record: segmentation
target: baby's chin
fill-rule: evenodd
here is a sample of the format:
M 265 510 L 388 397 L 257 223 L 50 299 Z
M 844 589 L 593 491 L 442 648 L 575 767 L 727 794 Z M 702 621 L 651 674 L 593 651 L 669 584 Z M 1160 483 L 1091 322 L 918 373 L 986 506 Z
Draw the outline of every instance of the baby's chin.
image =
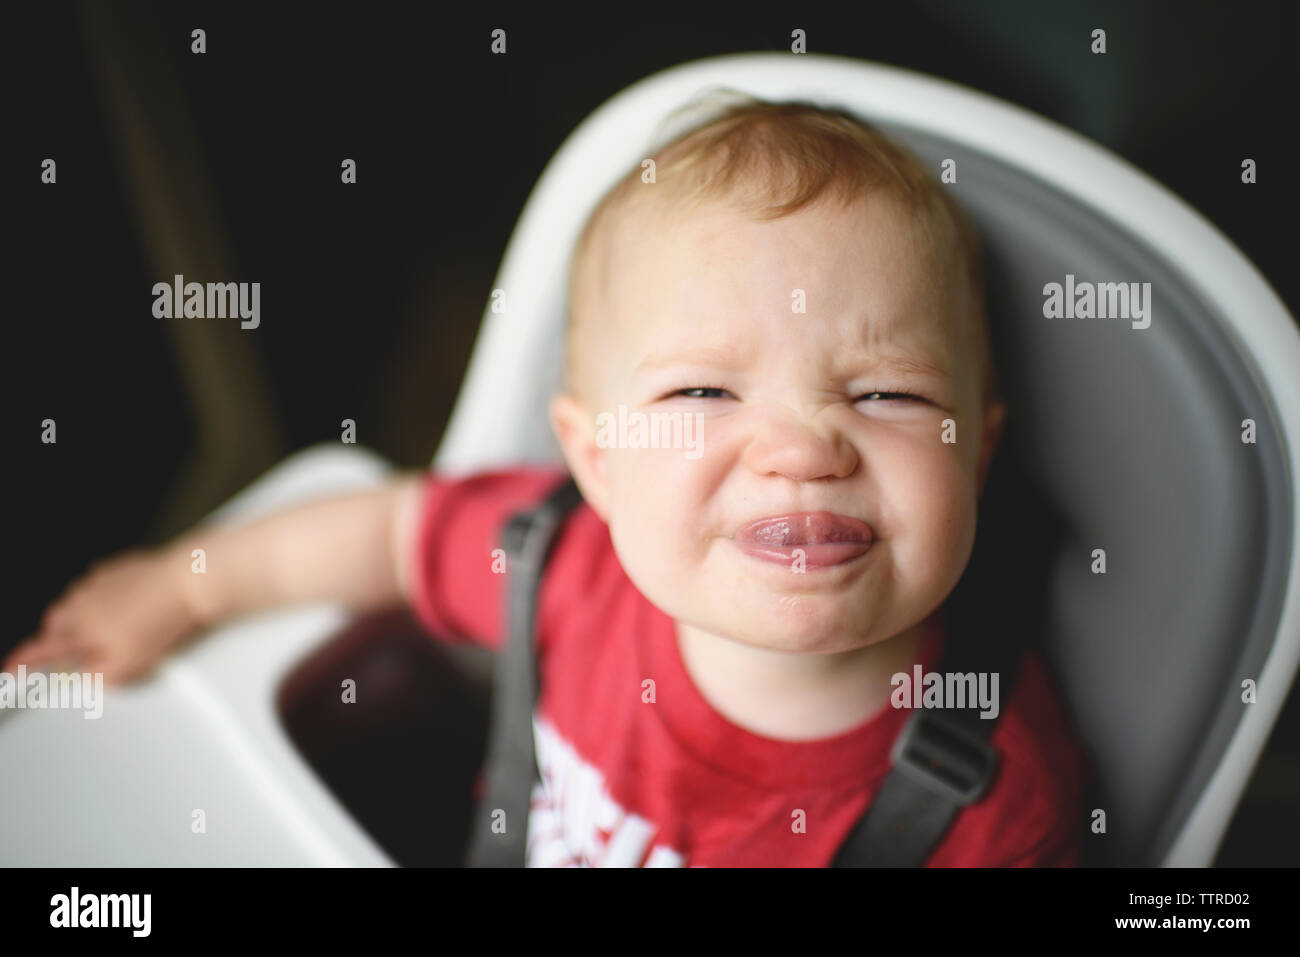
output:
M 681 608 L 680 620 L 687 620 L 703 631 L 752 647 L 798 654 L 831 654 L 857 650 L 892 637 L 904 628 L 905 617 L 865 596 L 832 596 L 824 594 L 767 594 L 754 596 L 732 593 L 723 601 L 705 599 L 694 609 Z
M 698 626 L 705 632 L 746 647 L 793 655 L 832 655 L 853 652 L 885 640 L 890 636 L 865 637 L 847 625 L 832 632 L 783 632 L 771 630 L 757 631 L 736 628 L 734 622 L 718 622 L 712 627 L 706 622 Z
M 890 575 L 816 576 L 745 569 L 739 574 L 732 568 L 720 569 L 705 562 L 691 574 L 639 575 L 645 569 L 634 567 L 628 572 L 636 585 L 652 602 L 674 620 L 748 646 L 798 653 L 834 653 L 858 649 L 887 639 L 902 630 L 910 619 L 888 587 Z

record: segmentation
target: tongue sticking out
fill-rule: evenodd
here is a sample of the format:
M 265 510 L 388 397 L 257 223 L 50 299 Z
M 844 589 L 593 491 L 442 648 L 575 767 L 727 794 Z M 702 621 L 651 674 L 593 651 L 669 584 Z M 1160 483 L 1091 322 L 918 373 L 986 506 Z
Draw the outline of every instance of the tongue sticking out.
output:
M 803 559 L 805 567 L 813 568 L 838 564 L 860 556 L 868 550 L 873 540 L 871 529 L 864 523 L 850 517 L 827 512 L 806 512 L 771 517 L 746 524 L 736 531 L 735 543 L 749 555 L 766 561 L 793 566 L 797 559 Z

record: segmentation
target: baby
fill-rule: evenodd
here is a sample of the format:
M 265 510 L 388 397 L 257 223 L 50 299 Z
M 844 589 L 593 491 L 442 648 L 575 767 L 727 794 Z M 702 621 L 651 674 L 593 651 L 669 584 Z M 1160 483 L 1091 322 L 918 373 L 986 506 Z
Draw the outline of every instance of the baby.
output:
M 973 552 L 977 503 L 1004 418 L 993 372 L 976 235 L 963 213 L 915 159 L 869 126 L 833 110 L 743 100 L 678 138 L 615 185 L 589 220 L 574 255 L 563 389 L 550 404 L 552 428 L 584 500 L 562 525 L 540 592 L 536 644 L 542 671 L 535 730 L 541 776 L 528 825 L 529 865 L 828 865 L 890 769 L 889 750 L 911 712 L 893 677 L 934 668 L 944 638 L 940 611 Z M 129 552 L 94 569 L 48 609 L 38 634 L 11 654 L 6 669 L 73 656 L 111 682 L 133 679 L 192 634 L 232 617 L 290 602 L 335 600 L 359 610 L 407 602 L 432 633 L 500 648 L 505 638 L 504 577 L 493 553 L 508 515 L 541 501 L 566 475 L 562 468 L 530 465 L 460 477 L 405 473 L 378 490 L 310 503 L 237 528 L 197 529 L 160 549 Z M 1078 864 L 1083 760 L 1040 660 L 1029 654 L 1005 696 L 992 742 L 1001 755 L 997 776 L 981 800 L 963 809 L 925 862 L 931 866 L 1034 866 Z M 597 424 L 623 412 L 679 414 L 699 424 L 695 451 L 641 442 L 610 442 Z M 191 548 L 207 550 L 207 574 L 191 574 Z

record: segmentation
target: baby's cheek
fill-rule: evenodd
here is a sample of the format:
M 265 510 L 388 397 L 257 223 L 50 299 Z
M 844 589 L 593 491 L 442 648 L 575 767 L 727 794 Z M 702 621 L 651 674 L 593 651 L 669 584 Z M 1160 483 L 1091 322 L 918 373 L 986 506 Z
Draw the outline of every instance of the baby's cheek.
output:
M 950 578 L 954 567 L 963 566 L 973 544 L 975 521 L 974 497 L 964 464 L 957 450 L 951 447 L 936 446 L 914 450 L 895 483 L 894 526 L 895 551 L 900 562 L 911 567 L 912 572 L 923 577 Z
M 611 536 L 617 553 L 629 576 L 645 592 L 657 591 L 671 583 L 675 569 L 682 565 L 680 529 L 690 523 L 686 515 L 687 501 L 671 471 L 666 470 L 657 450 L 620 450 L 610 472 Z

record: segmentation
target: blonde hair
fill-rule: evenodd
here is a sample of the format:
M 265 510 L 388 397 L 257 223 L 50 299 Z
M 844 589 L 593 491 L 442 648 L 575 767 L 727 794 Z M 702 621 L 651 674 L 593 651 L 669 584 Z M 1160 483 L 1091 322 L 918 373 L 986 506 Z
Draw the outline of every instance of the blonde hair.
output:
M 631 170 L 608 190 L 587 221 L 575 247 L 569 279 L 569 318 L 566 331 L 564 387 L 575 392 L 584 375 L 582 359 L 587 350 L 594 318 L 590 315 L 601 265 L 596 262 L 604 250 L 596 242 L 628 207 L 638 203 L 668 200 L 692 210 L 705 202 L 726 199 L 760 222 L 791 215 L 829 194 L 846 206 L 877 191 L 899 200 L 936 249 L 957 242 L 974 302 L 977 346 L 982 367 L 981 396 L 986 402 L 996 391 L 984 296 L 983 265 L 977 234 L 968 216 L 914 156 L 869 124 L 843 110 L 818 106 L 804 101 L 768 102 L 725 88 L 713 91 L 677 110 L 660 128 L 680 126 L 683 119 L 695 121 L 654 152 L 655 181 L 670 187 L 644 190 L 641 164 Z

